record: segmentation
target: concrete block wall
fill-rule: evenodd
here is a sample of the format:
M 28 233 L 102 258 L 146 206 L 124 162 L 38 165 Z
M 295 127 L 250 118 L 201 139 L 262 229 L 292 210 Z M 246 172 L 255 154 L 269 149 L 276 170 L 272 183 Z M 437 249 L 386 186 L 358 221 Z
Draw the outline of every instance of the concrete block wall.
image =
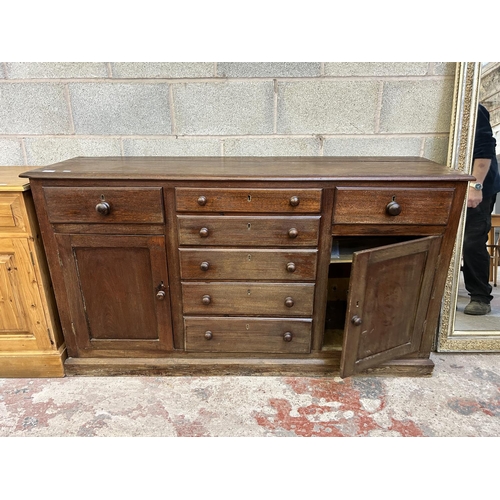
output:
M 446 162 L 453 99 L 455 63 L 418 62 L 380 63 L 261 62 L 251 63 L 209 62 L 193 63 L 102 63 L 50 63 L 0 62 L 0 165 L 42 166 L 76 156 L 204 156 L 213 155 L 236 156 L 351 156 L 423 156 L 442 163 Z

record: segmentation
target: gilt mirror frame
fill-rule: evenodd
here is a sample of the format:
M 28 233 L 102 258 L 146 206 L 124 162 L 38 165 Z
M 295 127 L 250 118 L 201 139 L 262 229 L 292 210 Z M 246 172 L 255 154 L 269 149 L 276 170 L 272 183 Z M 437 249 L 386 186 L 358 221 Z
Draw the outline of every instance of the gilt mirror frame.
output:
M 442 306 L 436 346 L 436 352 L 462 352 L 466 351 L 477 352 L 500 351 L 500 331 L 464 331 L 455 329 L 455 318 L 457 302 L 465 222 L 466 203 L 464 203 L 453 254 L 448 272 Z M 472 166 L 472 156 L 474 141 L 476 110 L 478 105 L 481 71 L 481 63 L 457 63 L 452 117 L 447 164 L 452 169 L 464 172 L 470 173 Z

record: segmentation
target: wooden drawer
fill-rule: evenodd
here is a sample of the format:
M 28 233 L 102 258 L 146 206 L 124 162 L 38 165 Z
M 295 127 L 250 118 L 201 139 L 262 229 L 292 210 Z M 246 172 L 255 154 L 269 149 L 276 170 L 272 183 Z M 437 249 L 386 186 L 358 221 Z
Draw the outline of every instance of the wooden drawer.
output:
M 46 208 L 50 222 L 59 223 L 163 223 L 164 219 L 162 196 L 162 188 L 158 187 L 138 188 L 80 187 L 71 188 L 63 187 L 44 187 L 43 190 L 46 202 Z M 102 213 L 97 212 L 98 208 L 102 209 Z M 105 203 L 110 207 L 107 211 Z
M 24 218 L 22 194 L 16 193 L 0 193 L 0 231 L 2 234 L 23 233 L 26 229 Z
M 258 284 L 253 283 L 182 283 L 183 311 L 185 315 L 193 314 L 216 315 L 230 315 L 293 316 L 312 316 L 314 293 L 314 284 L 305 283 L 301 284 L 276 284 L 264 283 Z
M 260 280 L 301 281 L 314 280 L 316 275 L 317 259 L 317 250 L 308 250 L 244 249 L 203 249 L 197 250 L 180 248 L 181 279 L 212 280 Z
M 212 318 L 208 317 L 200 318 L 189 317 L 184 319 L 186 338 L 186 351 L 191 352 L 261 353 L 310 353 L 312 319 L 294 319 L 282 318 L 278 319 L 262 318 Z
M 209 188 L 175 188 L 176 200 L 176 210 L 180 212 L 250 212 L 254 213 L 263 212 L 288 213 L 319 213 L 321 209 L 321 189 L 247 189 L 227 188 L 223 189 Z
M 260 246 L 295 247 L 316 246 L 318 242 L 320 216 L 271 217 L 261 216 L 251 217 L 229 216 L 189 216 L 185 215 L 177 217 L 180 245 L 248 246 Z
M 438 188 L 411 188 L 394 186 L 396 187 L 336 187 L 335 192 L 333 216 L 333 224 L 385 224 L 408 225 L 446 225 L 454 195 L 454 189 Z M 394 215 L 391 215 L 391 203 L 393 204 L 392 209 Z

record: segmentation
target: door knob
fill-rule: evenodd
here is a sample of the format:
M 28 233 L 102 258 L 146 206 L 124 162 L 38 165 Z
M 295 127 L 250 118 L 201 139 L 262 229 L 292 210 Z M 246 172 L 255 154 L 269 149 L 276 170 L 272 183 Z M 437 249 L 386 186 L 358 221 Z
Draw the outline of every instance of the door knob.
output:
M 386 211 L 388 215 L 395 216 L 399 215 L 401 212 L 401 207 L 397 202 L 393 200 L 394 201 L 389 202 L 387 206 L 386 207 Z
M 351 320 L 351 323 L 355 325 L 356 326 L 360 326 L 362 324 L 362 320 L 359 316 L 355 315 L 354 315 Z
M 110 212 L 110 206 L 107 202 L 103 201 L 99 203 L 98 203 L 95 208 L 98 213 L 102 215 L 108 215 Z

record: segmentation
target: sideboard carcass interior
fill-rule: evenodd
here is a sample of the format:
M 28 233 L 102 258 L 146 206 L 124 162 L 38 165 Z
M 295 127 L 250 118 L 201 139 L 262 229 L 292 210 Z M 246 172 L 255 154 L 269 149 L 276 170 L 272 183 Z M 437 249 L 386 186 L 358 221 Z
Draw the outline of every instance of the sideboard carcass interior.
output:
M 430 355 L 435 337 L 443 292 L 468 183 L 472 177 L 419 157 L 81 157 L 27 172 L 41 228 L 68 353 L 64 368 L 68 375 L 163 374 L 271 374 L 348 376 L 367 373 L 429 375 L 433 367 Z

